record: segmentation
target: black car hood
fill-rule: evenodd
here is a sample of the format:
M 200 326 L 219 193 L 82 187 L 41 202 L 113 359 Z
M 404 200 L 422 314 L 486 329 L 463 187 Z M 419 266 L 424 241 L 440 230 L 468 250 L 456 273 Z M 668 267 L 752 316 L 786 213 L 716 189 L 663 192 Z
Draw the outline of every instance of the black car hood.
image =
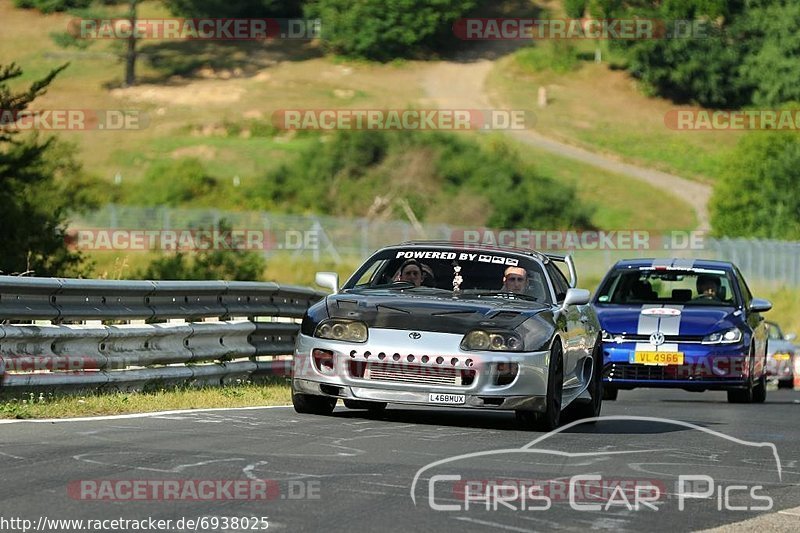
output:
M 370 294 L 358 293 L 345 293 L 329 296 L 326 302 L 329 317 L 344 318 L 364 321 L 371 327 L 394 329 L 408 329 L 454 333 L 464 333 L 476 327 L 514 329 L 530 317 L 549 309 L 547 305 L 531 301 L 494 297 L 469 298 L 446 296 L 418 295 L 406 293 L 399 294 L 395 291 L 370 291 Z

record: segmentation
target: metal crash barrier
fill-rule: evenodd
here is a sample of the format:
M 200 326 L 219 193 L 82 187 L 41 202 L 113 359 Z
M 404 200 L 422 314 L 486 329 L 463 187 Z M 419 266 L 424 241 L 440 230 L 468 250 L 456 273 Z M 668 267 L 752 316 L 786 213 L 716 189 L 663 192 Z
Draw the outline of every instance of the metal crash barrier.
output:
M 325 295 L 310 288 L 262 282 L 190 281 L 126 281 L 0 276 L 0 390 L 36 390 L 40 392 L 58 390 L 138 390 L 155 385 L 219 385 L 266 375 L 288 375 L 291 363 L 285 356 L 291 356 L 301 317 L 307 308 Z

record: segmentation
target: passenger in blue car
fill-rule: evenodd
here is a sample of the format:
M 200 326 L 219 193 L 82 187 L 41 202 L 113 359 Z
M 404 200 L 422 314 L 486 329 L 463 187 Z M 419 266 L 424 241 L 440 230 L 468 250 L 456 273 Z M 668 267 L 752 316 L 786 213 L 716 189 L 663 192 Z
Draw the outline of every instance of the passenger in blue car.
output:
M 652 288 L 651 284 L 645 280 L 637 280 L 631 285 L 628 301 L 636 301 L 640 302 L 649 301 L 658 301 L 658 295 Z

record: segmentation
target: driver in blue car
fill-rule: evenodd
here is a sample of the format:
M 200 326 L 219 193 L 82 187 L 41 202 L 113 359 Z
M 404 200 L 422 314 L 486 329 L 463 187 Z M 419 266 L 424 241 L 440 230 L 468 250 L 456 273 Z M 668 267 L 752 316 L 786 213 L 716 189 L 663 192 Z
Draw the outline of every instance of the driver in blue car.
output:
M 719 278 L 715 276 L 699 276 L 696 283 L 698 295 L 694 300 L 719 300 L 719 298 L 721 283 Z

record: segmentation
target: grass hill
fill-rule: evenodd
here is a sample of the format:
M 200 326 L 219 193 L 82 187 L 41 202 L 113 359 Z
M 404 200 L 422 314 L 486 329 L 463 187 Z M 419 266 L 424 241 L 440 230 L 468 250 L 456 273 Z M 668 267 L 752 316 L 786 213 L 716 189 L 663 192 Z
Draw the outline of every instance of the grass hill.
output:
M 47 94 L 36 102 L 40 108 L 135 109 L 147 114 L 147 127 L 134 131 L 93 131 L 59 132 L 59 136 L 75 143 L 84 168 L 109 184 L 109 198 L 123 203 L 138 201 L 135 185 L 151 172 L 157 172 L 170 162 L 190 158 L 199 160 L 208 175 L 229 185 L 236 177 L 242 191 L 255 187 L 284 163 L 307 151 L 315 143 L 313 136 L 274 131 L 269 122 L 274 110 L 289 108 L 401 108 L 427 105 L 422 79 L 437 62 L 408 61 L 383 64 L 346 61 L 323 56 L 313 44 L 291 41 L 260 43 L 142 42 L 138 72 L 141 83 L 133 88 L 120 88 L 124 68 L 119 59 L 120 43 L 99 40 L 84 50 L 58 47 L 49 35 L 65 30 L 73 16 L 66 14 L 43 15 L 35 11 L 15 9 L 10 0 L 0 0 L 0 16 L 8 24 L 0 43 L 0 55 L 23 66 L 26 82 L 38 78 L 54 67 L 69 61 L 71 66 L 57 78 Z M 576 186 L 580 200 L 595 207 L 592 223 L 601 228 L 673 229 L 693 227 L 696 221 L 690 208 L 676 199 L 657 194 L 652 187 L 526 147 L 520 150 L 521 158 L 534 166 L 539 173 Z M 224 209 L 249 209 L 247 194 L 216 195 L 209 199 L 193 199 L 193 205 L 212 205 Z M 158 2 L 143 2 L 139 17 L 164 17 L 169 15 Z M 461 215 L 453 208 L 450 222 L 460 221 Z M 373 198 L 364 198 L 365 212 Z

